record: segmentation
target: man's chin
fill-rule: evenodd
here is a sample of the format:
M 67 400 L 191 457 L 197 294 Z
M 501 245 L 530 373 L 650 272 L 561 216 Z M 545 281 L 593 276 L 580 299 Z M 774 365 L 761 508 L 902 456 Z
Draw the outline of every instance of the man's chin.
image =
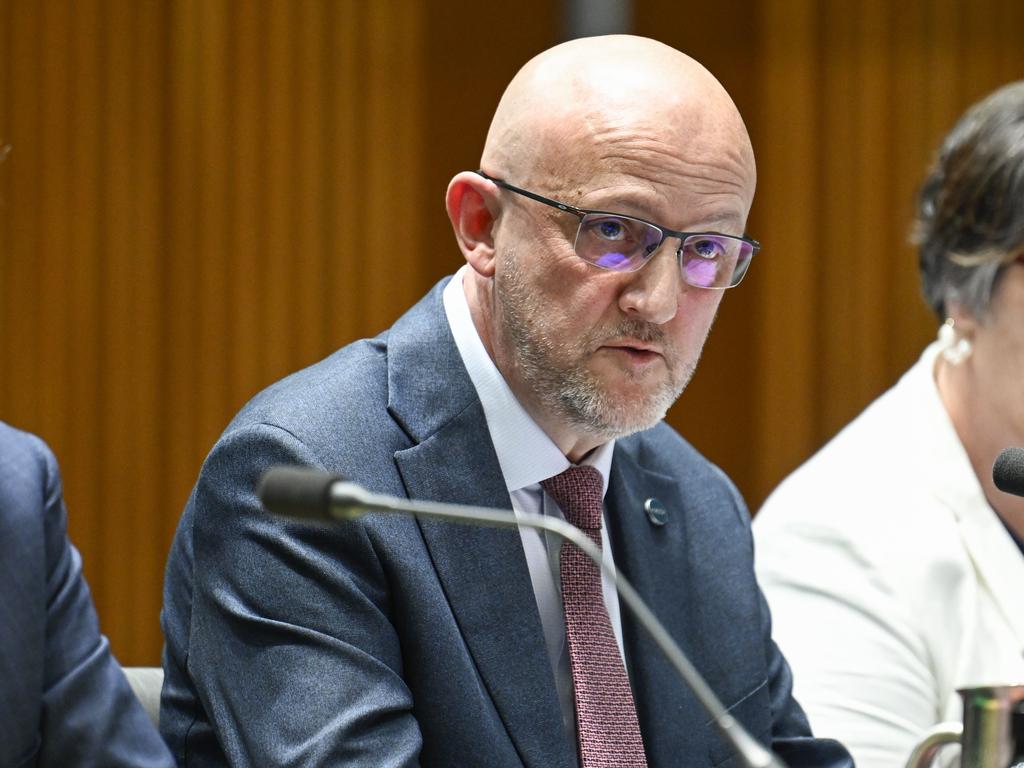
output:
M 624 412 L 638 408 L 638 404 L 656 402 L 667 398 L 673 388 L 667 368 L 660 363 L 655 367 L 649 367 L 641 371 L 620 369 L 609 371 L 593 372 L 592 377 L 596 389 L 601 392 L 601 400 L 607 403 L 617 412 Z M 671 398 L 673 402 L 678 393 Z
M 654 394 L 648 391 L 638 392 L 634 396 L 618 391 L 612 394 L 607 391 L 602 392 L 601 396 L 591 399 L 582 408 L 580 403 L 575 403 L 573 408 L 575 412 L 572 419 L 577 426 L 595 437 L 605 440 L 624 437 L 654 426 L 663 419 L 668 409 L 676 398 L 662 388 Z

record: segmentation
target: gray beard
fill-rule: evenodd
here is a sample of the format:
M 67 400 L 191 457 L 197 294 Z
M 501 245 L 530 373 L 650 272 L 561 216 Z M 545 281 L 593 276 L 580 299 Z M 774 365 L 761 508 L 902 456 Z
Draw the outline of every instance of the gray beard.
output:
M 659 326 L 639 320 L 625 318 L 614 326 L 580 339 L 565 341 L 543 323 L 544 310 L 525 284 L 514 253 L 507 253 L 505 261 L 506 269 L 496 277 L 496 290 L 504 315 L 498 323 L 514 354 L 513 362 L 523 380 L 547 412 L 581 432 L 602 441 L 623 437 L 650 427 L 660 421 L 685 388 L 694 370 L 692 363 L 677 372 L 670 363 L 677 357 L 677 350 Z M 644 401 L 626 400 L 621 394 L 607 390 L 600 380 L 586 367 L 586 352 L 600 345 L 593 342 L 618 337 L 626 337 L 648 342 L 657 342 L 664 349 L 670 375 Z

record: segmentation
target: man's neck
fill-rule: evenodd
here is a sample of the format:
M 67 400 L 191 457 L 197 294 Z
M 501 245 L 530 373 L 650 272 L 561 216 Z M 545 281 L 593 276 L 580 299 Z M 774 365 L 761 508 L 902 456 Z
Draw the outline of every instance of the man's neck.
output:
M 488 355 L 523 408 L 571 463 L 578 464 L 592 451 L 607 441 L 581 432 L 551 415 L 542 405 L 529 387 L 525 386 L 516 370 L 514 361 L 498 358 L 495 353 L 494 339 L 499 330 L 493 326 L 494 311 L 490 293 L 482 278 L 469 269 L 465 274 L 463 286 L 471 318 L 481 341 Z

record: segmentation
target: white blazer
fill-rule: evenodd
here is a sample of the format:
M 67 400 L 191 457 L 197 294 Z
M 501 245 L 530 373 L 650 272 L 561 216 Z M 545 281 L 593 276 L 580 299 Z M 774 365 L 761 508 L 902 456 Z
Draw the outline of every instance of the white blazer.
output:
M 773 613 L 775 638 L 794 670 L 796 696 L 806 710 L 816 735 L 838 738 L 850 749 L 860 768 L 901 768 L 925 730 L 937 722 L 962 718 L 958 688 L 989 684 L 1024 684 L 1024 557 L 987 501 L 937 392 L 933 372 L 938 349 L 932 344 L 904 377 L 775 490 L 755 519 L 756 569 Z

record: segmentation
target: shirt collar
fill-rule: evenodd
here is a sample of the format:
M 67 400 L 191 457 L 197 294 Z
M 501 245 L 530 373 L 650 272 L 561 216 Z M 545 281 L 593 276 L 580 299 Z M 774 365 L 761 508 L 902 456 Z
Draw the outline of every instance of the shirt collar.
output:
M 569 468 L 571 463 L 521 405 L 486 351 L 473 322 L 463 287 L 463 278 L 468 268 L 465 264 L 449 282 L 442 295 L 447 319 L 461 357 L 483 407 L 488 428 L 508 491 L 512 492 L 530 487 Z M 581 464 L 593 466 L 600 471 L 606 492 L 615 441 L 610 440 L 589 453 Z

